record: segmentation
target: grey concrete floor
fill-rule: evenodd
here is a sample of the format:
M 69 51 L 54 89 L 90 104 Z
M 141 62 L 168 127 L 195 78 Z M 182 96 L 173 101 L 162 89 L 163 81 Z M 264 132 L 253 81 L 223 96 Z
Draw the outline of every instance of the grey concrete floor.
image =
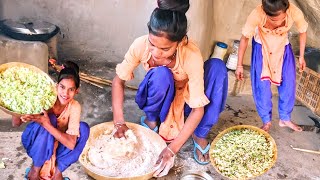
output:
M 278 149 L 278 158 L 274 166 L 264 174 L 254 179 L 268 180 L 273 179 L 320 180 L 320 155 L 302 152 L 291 149 L 290 145 L 296 147 L 320 151 L 320 135 L 314 132 L 305 131 L 300 133 L 294 132 L 286 128 L 280 128 L 278 124 L 277 97 L 274 97 L 273 119 L 273 125 L 270 132 L 271 136 L 275 139 Z M 31 165 L 31 160 L 27 155 L 21 143 L 21 135 L 25 125 L 18 128 L 12 128 L 10 118 L 6 115 L 0 112 L 0 160 L 7 166 L 3 169 L 0 169 L 0 180 L 19 180 L 23 179 L 25 168 Z M 82 105 L 82 120 L 88 123 L 91 127 L 100 123 L 112 120 L 111 99 L 111 87 L 107 87 L 100 89 L 91 85 L 82 82 L 81 87 L 81 91 L 76 98 Z M 226 110 L 221 114 L 219 121 L 212 129 L 208 137 L 211 142 L 218 133 L 231 126 L 244 124 L 248 125 L 252 125 L 260 127 L 262 123 L 255 109 L 252 96 L 248 95 L 240 96 L 228 96 Z M 191 139 L 189 139 L 178 154 L 175 163 L 175 165 L 167 176 L 159 179 L 179 179 L 183 173 L 189 170 L 197 170 L 206 172 L 215 179 L 225 179 L 210 164 L 205 166 L 199 165 L 193 160 L 192 152 L 193 148 Z M 124 106 L 125 118 L 131 122 L 138 123 L 140 116 L 144 114 L 137 106 L 134 101 L 135 91 L 125 89 L 126 96 Z M 315 124 L 308 117 L 308 115 L 316 116 L 312 112 L 298 102 L 297 101 L 292 116 L 292 120 L 298 124 L 309 125 Z M 72 180 L 92 180 L 83 170 L 80 164 L 77 162 L 70 167 L 64 172 L 64 176 L 68 176 Z M 103 64 L 93 64 L 90 68 L 100 70 L 89 73 L 103 77 L 113 77 L 112 70 L 97 67 L 107 67 Z M 84 64 L 80 64 L 80 68 L 86 68 Z

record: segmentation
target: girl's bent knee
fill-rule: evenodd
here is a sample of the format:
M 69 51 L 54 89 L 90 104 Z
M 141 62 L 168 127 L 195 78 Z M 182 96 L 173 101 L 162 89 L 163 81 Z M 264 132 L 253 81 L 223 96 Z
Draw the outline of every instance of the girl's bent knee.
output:
M 169 79 L 173 79 L 173 77 L 172 73 L 170 69 L 166 67 L 157 67 L 152 70 L 153 74 L 152 73 L 151 79 L 155 79 L 163 83 L 163 82 L 167 82 Z

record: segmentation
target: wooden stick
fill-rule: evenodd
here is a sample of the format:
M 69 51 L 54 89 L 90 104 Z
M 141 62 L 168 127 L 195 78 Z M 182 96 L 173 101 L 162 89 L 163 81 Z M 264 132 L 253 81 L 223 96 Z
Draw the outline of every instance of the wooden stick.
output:
M 95 82 L 107 85 L 111 85 L 112 83 L 101 80 L 88 76 L 79 76 L 82 78 L 89 79 L 87 80 L 95 81 Z
M 106 85 L 112 86 L 112 81 L 104 79 L 98 77 L 83 75 L 83 74 L 79 77 L 85 79 L 89 81 L 93 81 L 93 82 L 101 84 Z M 125 88 L 126 87 L 130 89 L 135 90 L 139 89 L 137 87 L 125 84 Z
M 112 85 L 112 81 L 111 80 L 107 80 L 102 78 L 90 75 L 84 73 L 80 73 L 81 76 L 79 76 L 84 78 L 89 79 L 98 83 L 104 84 L 106 85 L 110 85 L 110 86 Z M 134 86 L 128 85 L 125 84 L 125 87 L 135 90 L 139 89 L 138 88 Z
M 92 82 L 99 84 L 107 85 L 111 85 L 108 83 L 106 83 L 102 81 L 89 77 L 85 76 L 80 76 L 80 79 L 85 79 Z
M 138 90 L 138 88 L 134 86 L 126 85 L 125 83 L 125 87 L 126 87 L 133 90 Z
M 296 148 L 291 145 L 290 145 L 292 149 L 299 151 L 311 153 L 320 154 L 320 151 L 309 150 L 307 149 Z
M 100 88 L 103 89 L 103 87 L 95 83 L 89 81 L 85 79 L 80 79 L 83 81 L 90 84 Z
M 103 86 L 102 88 L 101 84 L 104 85 L 112 86 L 112 81 L 110 80 L 104 79 L 96 76 L 85 74 L 87 73 L 80 72 L 79 75 L 81 80 L 85 82 L 93 85 L 103 89 Z M 62 66 L 58 65 L 53 62 L 50 62 L 53 68 L 58 72 L 60 72 L 62 68 Z M 125 87 L 126 87 L 133 90 L 137 90 L 138 88 L 134 86 L 126 85 L 125 83 Z
M 112 84 L 112 81 L 111 80 L 107 80 L 96 76 L 90 75 L 80 72 L 80 75 L 88 77 L 102 81 L 104 81 L 104 82 Z

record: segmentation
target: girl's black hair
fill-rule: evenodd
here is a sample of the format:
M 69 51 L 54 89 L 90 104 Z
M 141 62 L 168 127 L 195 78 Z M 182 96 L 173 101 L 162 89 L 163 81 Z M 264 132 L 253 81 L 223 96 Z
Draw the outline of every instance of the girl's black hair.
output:
M 186 36 L 187 32 L 187 19 L 185 14 L 188 10 L 190 5 L 189 4 L 189 0 L 158 0 L 158 8 L 155 8 L 151 15 L 150 20 L 148 24 L 149 33 L 153 34 L 153 35 L 161 37 L 165 37 L 171 41 L 174 42 L 178 42 L 180 41 Z
M 190 0 L 157 0 L 158 7 L 161 9 L 176 11 L 179 11 L 185 14 L 188 10 L 190 6 L 189 1 Z
M 75 83 L 77 89 L 78 87 L 79 89 L 80 83 L 79 70 L 79 66 L 75 63 L 71 61 L 66 61 L 68 62 L 63 63 L 64 68 L 60 71 L 58 78 L 58 84 L 61 80 L 66 79 L 73 79 Z
M 279 11 L 281 11 L 286 12 L 286 11 L 289 7 L 289 1 L 287 0 L 262 0 L 262 6 L 265 13 L 269 16 L 275 16 L 279 15 Z

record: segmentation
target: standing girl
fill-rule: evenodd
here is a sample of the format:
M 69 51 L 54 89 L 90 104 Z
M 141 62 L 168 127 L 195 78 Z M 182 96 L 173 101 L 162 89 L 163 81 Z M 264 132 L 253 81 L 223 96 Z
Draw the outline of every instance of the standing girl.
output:
M 203 63 L 203 59 L 200 51 L 193 41 L 187 38 L 187 19 L 185 14 L 189 7 L 189 0 L 180 0 L 172 1 L 158 0 L 158 8 L 154 9 L 149 21 L 148 26 L 149 34 L 138 38 L 133 42 L 125 56 L 124 61 L 116 67 L 116 74 L 112 84 L 112 102 L 115 128 L 117 128 L 116 137 L 122 137 L 128 128 L 125 124 L 123 112 L 124 88 L 124 82 L 133 79 L 133 70 L 141 63 L 147 72 L 146 76 L 139 86 L 136 98 L 136 102 L 146 115 L 141 118 L 141 124 L 157 132 L 159 131 L 159 135 L 170 144 L 162 151 L 157 162 L 159 168 L 153 175 L 159 177 L 167 174 L 169 170 L 173 165 L 174 156 L 188 139 L 192 135 L 194 142 L 194 157 L 197 162 L 201 164 L 209 164 L 209 159 L 208 152 L 210 147 L 206 138 L 213 125 L 218 121 L 219 114 L 223 111 L 227 94 L 227 73 L 225 65 L 220 59 L 211 59 Z M 188 115 L 186 122 L 183 118 Z
M 67 62 L 64 69 L 62 69 L 58 77 L 57 92 L 57 99 L 54 105 L 48 112 L 44 111 L 42 115 L 25 115 L 21 117 L 22 122 L 31 121 L 27 126 L 22 135 L 22 143 L 28 154 L 32 159 L 33 163 L 31 169 L 26 171 L 26 179 L 37 180 L 37 179 L 52 180 L 59 180 L 63 179 L 62 172 L 68 168 L 72 164 L 77 161 L 85 145 L 89 135 L 89 127 L 87 123 L 80 121 L 81 106 L 78 101 L 74 100 L 74 96 L 78 93 L 80 80 L 79 75 L 79 68 L 75 63 Z M 21 123 L 15 118 L 14 122 L 19 125 Z
M 248 43 L 248 39 L 252 37 L 251 79 L 253 95 L 258 113 L 263 122 L 262 130 L 269 131 L 271 126 L 272 114 L 272 95 L 270 87 L 271 84 L 278 86 L 279 97 L 278 108 L 280 121 L 279 126 L 284 127 L 288 127 L 296 131 L 302 131 L 302 129 L 291 121 L 291 113 L 293 109 L 295 100 L 295 85 L 296 75 L 295 58 L 290 44 L 288 38 L 288 32 L 295 22 L 300 34 L 300 53 L 299 60 L 300 70 L 303 71 L 306 65 L 304 58 L 304 53 L 306 41 L 306 32 L 308 25 L 301 11 L 294 5 L 287 0 L 262 0 L 262 4 L 255 8 L 250 14 L 242 31 L 242 36 L 240 41 L 238 65 L 236 71 L 237 79 L 243 80 L 243 68 L 242 64 L 245 51 Z

